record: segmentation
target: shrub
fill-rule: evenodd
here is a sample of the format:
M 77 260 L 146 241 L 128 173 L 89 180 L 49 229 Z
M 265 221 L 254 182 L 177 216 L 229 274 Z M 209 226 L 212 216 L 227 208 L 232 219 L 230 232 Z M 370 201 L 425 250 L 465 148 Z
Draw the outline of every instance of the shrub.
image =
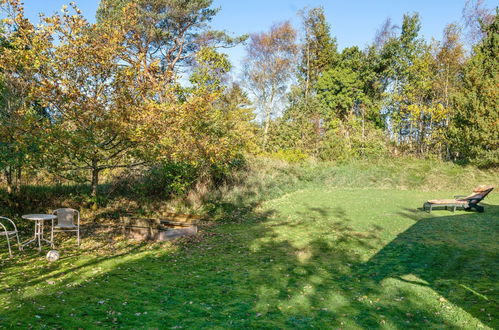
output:
M 337 119 L 330 121 L 330 128 L 327 132 L 319 152 L 320 160 L 342 162 L 352 159 L 366 158 L 375 159 L 386 156 L 389 150 L 388 145 L 388 141 L 383 131 L 375 127 L 370 122 L 363 125 L 359 118 L 351 117 L 345 121 L 341 121 Z
M 160 164 L 153 167 L 144 176 L 142 184 L 143 190 L 146 195 L 151 195 L 164 197 L 168 197 L 172 195 L 184 195 L 188 190 L 197 180 L 200 172 L 199 168 L 189 163 L 173 162 L 167 162 L 169 163 Z
M 277 151 L 269 154 L 268 156 L 273 159 L 281 160 L 292 163 L 300 162 L 306 160 L 308 157 L 301 149 L 293 148 L 289 149 L 280 149 Z

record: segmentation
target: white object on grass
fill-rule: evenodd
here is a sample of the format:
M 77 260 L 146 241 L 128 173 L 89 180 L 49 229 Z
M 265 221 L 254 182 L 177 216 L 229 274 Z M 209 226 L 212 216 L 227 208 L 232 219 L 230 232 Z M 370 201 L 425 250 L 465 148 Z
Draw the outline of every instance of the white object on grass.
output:
M 46 258 L 47 260 L 51 262 L 56 261 L 59 259 L 60 255 L 58 251 L 56 250 L 51 250 L 47 253 Z

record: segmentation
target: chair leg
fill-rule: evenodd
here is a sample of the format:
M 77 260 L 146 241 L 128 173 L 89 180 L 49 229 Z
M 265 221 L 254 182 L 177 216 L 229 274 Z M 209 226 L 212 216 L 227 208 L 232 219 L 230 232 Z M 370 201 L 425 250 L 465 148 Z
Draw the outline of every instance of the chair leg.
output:
M 21 245 L 19 237 L 18 232 L 16 232 L 16 236 L 18 245 L 19 251 L 22 251 L 22 245 Z
M 10 257 L 11 258 L 13 257 L 10 244 L 9 236 L 10 235 L 6 234 L 7 243 Z
M 80 247 L 80 229 L 78 226 L 77 231 L 77 246 Z

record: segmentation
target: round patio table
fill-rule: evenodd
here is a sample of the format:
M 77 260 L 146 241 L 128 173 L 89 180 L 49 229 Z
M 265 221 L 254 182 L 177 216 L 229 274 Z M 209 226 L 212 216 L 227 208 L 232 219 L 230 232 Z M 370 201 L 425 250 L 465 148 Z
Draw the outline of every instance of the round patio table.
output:
M 43 214 L 28 214 L 26 215 L 22 215 L 23 219 L 31 220 L 35 222 L 35 229 L 34 238 L 23 243 L 22 248 L 27 245 L 34 242 L 38 242 L 38 250 L 41 251 L 42 240 L 46 242 L 53 246 L 53 242 L 44 238 L 43 233 L 44 235 L 44 221 L 51 221 L 53 227 L 53 220 L 57 218 L 57 215 Z

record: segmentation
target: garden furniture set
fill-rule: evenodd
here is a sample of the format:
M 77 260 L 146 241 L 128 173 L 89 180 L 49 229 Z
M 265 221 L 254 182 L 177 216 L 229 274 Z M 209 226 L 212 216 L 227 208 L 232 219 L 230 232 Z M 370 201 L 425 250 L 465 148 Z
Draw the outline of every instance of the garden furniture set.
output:
M 53 214 L 27 214 L 22 216 L 23 219 L 33 221 L 35 225 L 34 236 L 33 238 L 23 243 L 22 244 L 19 238 L 19 232 L 14 221 L 6 217 L 0 217 L 0 237 L 3 236 L 6 238 L 10 257 L 12 257 L 12 253 L 11 238 L 16 238 L 19 250 L 23 250 L 24 247 L 34 242 L 38 246 L 38 250 L 41 251 L 42 244 L 43 242 L 48 243 L 53 249 L 54 245 L 54 233 L 59 232 L 75 232 L 77 236 L 77 245 L 80 246 L 80 214 L 77 210 L 69 208 L 62 208 L 54 211 Z M 46 239 L 44 236 L 44 231 L 45 223 L 50 221 L 50 239 Z

